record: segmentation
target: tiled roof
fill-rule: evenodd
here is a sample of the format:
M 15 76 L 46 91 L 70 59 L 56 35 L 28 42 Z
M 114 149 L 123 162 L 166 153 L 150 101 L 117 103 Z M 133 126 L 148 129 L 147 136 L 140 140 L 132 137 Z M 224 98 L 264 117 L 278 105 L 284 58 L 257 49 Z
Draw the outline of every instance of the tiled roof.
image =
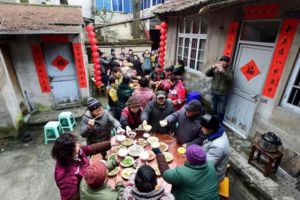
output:
M 78 32 L 78 26 L 82 26 L 83 22 L 82 12 L 80 7 L 70 6 L 49 6 L 43 5 L 9 4 L 4 4 L 0 4 L 0 34 L 17 34 L 24 33 L 22 34 L 31 33 L 71 33 Z

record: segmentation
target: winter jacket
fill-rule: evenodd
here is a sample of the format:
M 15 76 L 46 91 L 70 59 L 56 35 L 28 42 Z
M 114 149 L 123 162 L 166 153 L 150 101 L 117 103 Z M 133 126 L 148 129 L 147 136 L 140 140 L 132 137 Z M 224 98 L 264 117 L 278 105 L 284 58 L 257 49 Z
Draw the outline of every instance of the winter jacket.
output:
M 157 154 L 157 160 L 158 166 L 162 175 L 163 179 L 167 182 L 172 185 L 171 193 L 174 195 L 175 199 L 182 200 L 219 200 L 218 189 L 218 183 L 215 169 L 213 163 L 209 161 L 201 165 L 193 165 L 186 161 L 183 166 L 178 166 L 172 169 L 168 169 L 168 166 L 163 155 L 164 154 Z
M 143 88 L 141 87 L 137 89 L 134 92 L 134 97 L 135 95 L 138 99 L 140 103 L 142 108 L 145 108 L 148 103 L 152 100 L 155 99 L 155 95 L 153 91 L 152 90 L 148 88 Z
M 171 100 L 172 100 L 175 110 L 178 110 L 184 105 L 185 101 L 186 94 L 186 90 L 181 80 L 178 80 L 176 84 L 172 87 L 171 88 L 169 92 L 168 98 Z
M 121 115 L 120 122 L 123 128 L 126 128 L 124 127 L 128 126 L 133 130 L 137 128 L 142 123 L 141 120 L 142 108 L 136 113 L 131 113 L 128 107 L 125 107 L 122 111 Z
M 165 73 L 162 71 L 159 72 L 153 71 L 150 73 L 150 79 L 155 82 L 157 81 L 161 81 L 161 80 L 165 79 Z
M 132 94 L 133 92 L 133 90 L 129 85 L 125 84 L 121 84 L 118 86 L 117 93 L 118 99 L 116 109 L 115 115 L 116 119 L 120 120 L 122 110 L 126 107 L 126 105 L 127 101 Z
M 111 114 L 106 111 L 103 112 L 102 116 L 98 117 L 95 121 L 94 125 L 90 130 L 88 127 L 88 123 L 89 119 L 93 119 L 93 117 L 90 111 L 87 111 L 84 115 L 82 119 L 80 132 L 81 136 L 87 138 L 87 144 L 92 144 L 103 141 L 107 141 L 110 140 L 111 136 L 111 130 L 114 128 L 121 127 L 121 125 Z
M 117 95 L 117 86 L 116 84 L 112 84 L 108 86 L 107 89 L 108 104 L 110 107 L 111 108 L 115 108 L 117 103 L 118 98 Z
M 178 122 L 178 126 L 175 132 L 176 137 L 177 139 L 177 143 L 181 145 L 182 144 L 187 144 L 185 143 L 192 144 L 202 144 L 202 140 L 203 141 L 205 136 L 201 132 L 201 127 L 200 122 L 201 114 L 192 118 L 187 118 L 185 112 L 186 112 L 185 108 L 183 108 L 178 111 L 170 115 L 166 118 L 168 122 L 168 124 L 176 122 Z
M 89 161 L 87 156 L 94 155 L 108 150 L 112 147 L 111 146 L 110 142 L 103 142 L 95 144 L 80 147 L 78 158 L 71 163 L 66 166 L 62 165 L 58 162 L 56 162 L 55 170 L 54 175 L 56 183 L 60 191 L 61 199 L 62 200 L 68 200 L 79 199 L 79 195 L 78 190 L 80 182 L 84 175 L 88 166 L 89 166 Z
M 168 192 L 164 190 L 164 188 L 157 189 L 147 193 L 140 192 L 134 185 L 135 173 L 133 173 L 130 177 L 130 178 L 125 188 L 123 195 L 120 199 L 121 200 L 175 200 L 174 196 Z
M 165 127 L 161 127 L 159 123 L 159 121 L 163 120 L 169 115 L 175 112 L 173 104 L 167 100 L 163 106 L 158 104 L 156 101 L 157 100 L 152 100 L 152 101 L 148 103 L 142 113 L 141 119 L 142 123 L 145 119 L 148 123 L 148 124 L 152 126 L 152 130 L 153 132 L 164 133 L 169 133 L 171 130 L 175 130 L 175 123 L 167 124 L 169 125 Z
M 226 133 L 225 132 L 223 127 L 220 127 L 218 131 L 214 133 L 207 135 L 207 139 L 203 141 L 203 147 L 207 153 L 207 160 L 211 160 L 214 163 L 217 174 L 217 175 L 219 182 L 221 182 L 225 176 L 226 171 L 229 160 L 229 156 L 230 146 L 228 138 Z
M 206 76 L 211 77 L 212 77 L 211 87 L 211 91 L 213 94 L 220 95 L 229 95 L 230 91 L 231 91 L 233 76 L 233 72 L 232 67 L 229 66 L 226 68 L 224 73 L 217 72 L 216 73 L 212 67 L 207 68 L 205 72 Z
M 110 64 L 109 59 L 108 61 L 105 57 L 101 57 L 100 59 L 101 67 L 101 73 L 103 74 L 107 74 L 107 70 L 108 71 L 110 67 L 109 62 Z
M 119 185 L 118 186 L 117 184 L 116 189 L 112 189 L 111 187 L 106 184 L 102 185 L 99 189 L 96 190 L 89 187 L 86 183 L 84 179 L 82 179 L 80 186 L 80 200 L 102 200 L 100 199 L 107 200 L 118 200 L 119 198 L 120 193 L 123 191 L 124 187 L 125 186 Z

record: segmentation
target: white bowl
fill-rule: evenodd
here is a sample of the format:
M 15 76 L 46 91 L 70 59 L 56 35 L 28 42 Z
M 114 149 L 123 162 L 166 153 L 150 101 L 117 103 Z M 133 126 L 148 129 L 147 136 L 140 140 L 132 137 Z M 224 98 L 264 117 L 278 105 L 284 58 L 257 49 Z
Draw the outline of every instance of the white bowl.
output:
M 118 156 L 123 157 L 127 156 L 128 154 L 128 150 L 126 149 L 120 149 L 118 152 Z
M 144 152 L 141 152 L 139 156 L 141 159 L 141 160 L 146 161 L 149 159 L 149 153 L 146 151 L 142 151 Z
M 116 139 L 118 142 L 122 142 L 125 141 L 126 137 L 125 135 L 118 135 L 117 134 Z
M 145 139 L 149 138 L 150 136 L 150 134 L 148 133 L 144 133 L 143 136 Z

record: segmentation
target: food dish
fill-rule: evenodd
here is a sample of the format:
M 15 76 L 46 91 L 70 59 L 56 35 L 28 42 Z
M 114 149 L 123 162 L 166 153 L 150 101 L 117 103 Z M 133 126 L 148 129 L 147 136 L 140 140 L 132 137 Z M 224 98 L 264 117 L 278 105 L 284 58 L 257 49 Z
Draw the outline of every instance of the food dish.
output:
M 143 136 L 145 139 L 149 138 L 150 136 L 150 134 L 148 133 L 144 133 Z
M 143 146 L 141 147 L 145 147 L 148 143 L 145 139 L 141 138 L 137 139 L 137 143 L 136 141 L 137 144 Z
M 111 177 L 117 175 L 120 169 L 120 167 L 117 167 L 112 170 L 113 171 L 108 172 L 108 176 Z
M 128 154 L 128 150 L 126 149 L 121 148 L 118 152 L 118 156 L 123 157 L 127 156 Z
M 168 149 L 168 145 L 166 143 L 160 142 L 159 146 L 160 145 L 160 147 L 159 147 L 161 152 L 166 152 Z
M 148 138 L 147 141 L 149 143 L 158 142 L 159 140 L 157 137 L 153 136 L 152 136 Z
M 182 155 L 184 155 L 186 151 L 187 150 L 183 147 L 179 147 L 177 150 L 178 153 Z
M 151 131 L 152 127 L 151 125 L 146 125 L 142 127 L 144 128 L 144 130 L 148 132 Z
M 149 155 L 148 161 L 154 160 L 156 157 L 155 153 L 151 150 L 148 151 Z
M 127 181 L 130 177 L 133 172 L 134 174 L 134 169 L 132 168 L 127 168 L 123 170 L 121 174 L 122 178 L 127 179 Z
M 118 135 L 117 134 L 116 139 L 118 142 L 123 142 L 126 138 L 126 136 L 124 135 Z
M 107 159 L 109 161 L 115 159 L 116 161 L 117 156 L 116 158 L 117 154 L 115 153 L 113 153 L 109 155 Z
M 165 155 L 166 162 L 170 162 L 173 161 L 173 157 L 174 158 L 172 154 L 169 152 L 163 152 L 164 157 Z
M 149 159 L 149 152 L 147 151 L 142 151 L 139 155 L 140 159 L 143 161 L 148 161 Z
M 127 147 L 132 145 L 133 144 L 133 140 L 129 138 L 127 138 L 121 143 L 125 146 L 127 146 Z
M 138 157 L 140 153 L 144 151 L 143 147 L 140 145 L 136 144 L 136 145 L 131 146 L 128 148 L 128 152 L 130 156 L 134 157 Z
M 134 159 L 132 157 L 128 156 L 126 156 L 120 163 L 121 166 L 125 167 L 129 167 L 133 165 L 134 163 Z

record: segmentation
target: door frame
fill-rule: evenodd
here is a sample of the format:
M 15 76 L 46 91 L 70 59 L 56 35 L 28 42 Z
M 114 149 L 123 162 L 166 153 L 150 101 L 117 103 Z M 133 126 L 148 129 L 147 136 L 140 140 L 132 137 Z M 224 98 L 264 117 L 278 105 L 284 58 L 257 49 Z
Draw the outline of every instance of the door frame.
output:
M 239 33 L 237 44 L 235 49 L 233 59 L 234 57 L 234 59 L 232 64 L 234 72 L 236 69 L 236 65 L 238 61 L 238 59 L 240 48 L 242 44 L 246 44 L 255 46 L 266 47 L 272 47 L 271 54 L 272 54 L 270 62 L 271 65 L 272 58 L 273 59 L 275 47 L 277 43 L 279 34 L 282 26 L 282 19 L 262 19 L 260 20 L 243 20 L 242 23 Z M 246 22 L 267 22 L 265 21 L 269 22 L 271 21 L 280 23 L 276 37 L 275 42 L 273 43 L 256 42 L 250 41 L 241 40 L 242 31 Z M 243 138 L 243 139 L 247 139 L 247 138 L 251 132 L 251 126 L 249 130 L 250 131 L 246 135 L 241 133 L 241 131 L 239 130 L 231 124 L 224 120 L 223 123 L 225 125 L 229 128 L 234 131 L 234 133 Z M 255 111 L 253 112 L 253 116 L 251 116 L 252 120 L 252 126 L 253 124 L 253 120 L 257 110 L 257 107 L 261 98 L 262 94 L 263 87 L 262 87 L 259 95 L 257 100 L 255 104 Z M 267 78 L 267 76 L 266 76 L 263 82 L 263 86 L 264 86 Z M 225 115 L 225 117 L 228 109 L 228 104 L 226 107 Z M 270 67 L 270 65 L 269 65 L 267 73 L 268 74 Z M 227 103 L 229 103 L 230 96 L 229 98 Z

